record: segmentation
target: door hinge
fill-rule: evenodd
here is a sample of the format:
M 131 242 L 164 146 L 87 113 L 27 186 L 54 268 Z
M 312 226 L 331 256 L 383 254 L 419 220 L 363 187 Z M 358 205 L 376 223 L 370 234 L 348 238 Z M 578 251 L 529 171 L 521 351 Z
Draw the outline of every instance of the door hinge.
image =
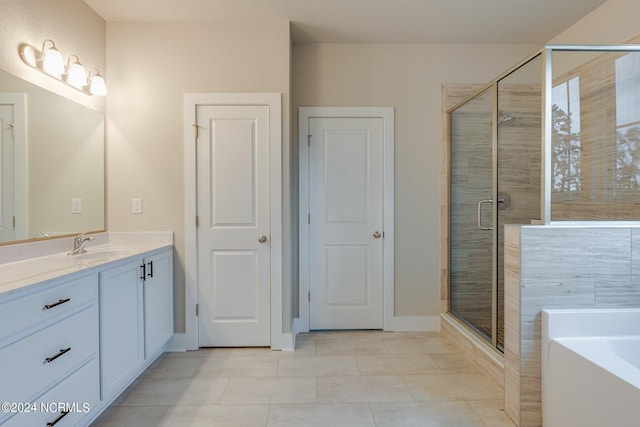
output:
M 308 224 L 310 224 L 310 214 L 308 214 Z
M 308 302 L 310 302 L 310 290 L 308 293 Z
M 15 228 L 16 224 L 16 219 L 14 215 L 12 221 L 13 228 Z
M 195 220 L 195 224 L 196 228 L 199 227 L 199 216 L 196 215 Z
M 197 317 L 199 314 L 199 304 L 196 304 L 195 309 L 195 313 Z
M 310 140 L 312 136 L 313 135 L 308 135 L 308 146 L 310 146 Z
M 199 129 L 197 124 L 195 123 L 193 124 L 194 130 L 194 135 L 195 139 L 197 139 L 199 135 Z

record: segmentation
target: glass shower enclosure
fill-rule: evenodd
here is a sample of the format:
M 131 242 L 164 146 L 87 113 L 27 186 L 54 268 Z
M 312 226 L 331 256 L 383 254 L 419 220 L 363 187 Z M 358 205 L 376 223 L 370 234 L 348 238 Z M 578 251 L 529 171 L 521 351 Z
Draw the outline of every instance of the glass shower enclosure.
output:
M 449 312 L 500 351 L 504 346 L 504 254 L 503 233 L 505 224 L 582 224 L 587 221 L 640 221 L 640 45 L 619 45 L 615 46 L 548 46 L 486 86 L 471 97 L 449 110 L 449 239 L 448 244 Z
M 503 270 L 504 248 L 502 244 L 504 224 L 527 224 L 540 219 L 541 185 L 542 89 L 541 56 L 539 55 L 522 64 L 449 112 L 450 126 L 450 187 L 449 232 L 450 312 L 497 348 L 502 349 L 504 345 L 504 283 Z

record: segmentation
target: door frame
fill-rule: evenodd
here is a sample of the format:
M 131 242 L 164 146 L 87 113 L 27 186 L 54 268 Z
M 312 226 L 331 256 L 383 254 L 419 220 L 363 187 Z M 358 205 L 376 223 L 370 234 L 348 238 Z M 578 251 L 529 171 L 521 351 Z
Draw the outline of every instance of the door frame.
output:
M 292 349 L 291 334 L 283 333 L 283 258 L 282 155 L 282 93 L 186 93 L 184 97 L 184 155 L 185 251 L 185 348 L 190 351 L 199 349 L 198 328 L 198 319 L 195 308 L 198 303 L 197 248 L 197 229 L 196 222 L 197 208 L 196 149 L 195 138 L 197 130 L 195 126 L 197 107 L 201 105 L 229 106 L 258 105 L 269 106 L 270 146 L 270 243 L 271 249 L 270 270 L 271 346 L 272 350 Z
M 25 240 L 29 238 L 28 231 L 28 216 L 29 212 L 28 205 L 28 178 L 27 174 L 28 148 L 27 93 L 0 93 L 0 103 L 14 105 L 14 186 L 15 190 L 14 195 L 14 215 L 16 219 L 14 231 L 15 240 Z
M 388 331 L 396 330 L 394 303 L 394 249 L 395 245 L 394 218 L 394 170 L 395 138 L 394 123 L 395 111 L 393 107 L 299 107 L 299 262 L 299 316 L 294 332 L 308 332 L 310 328 L 310 305 L 309 301 L 310 283 L 310 226 L 307 219 L 310 214 L 310 194 L 309 190 L 310 180 L 309 149 L 308 145 L 309 137 L 309 118 L 381 118 L 383 122 L 383 227 L 384 234 L 383 242 L 383 330 Z

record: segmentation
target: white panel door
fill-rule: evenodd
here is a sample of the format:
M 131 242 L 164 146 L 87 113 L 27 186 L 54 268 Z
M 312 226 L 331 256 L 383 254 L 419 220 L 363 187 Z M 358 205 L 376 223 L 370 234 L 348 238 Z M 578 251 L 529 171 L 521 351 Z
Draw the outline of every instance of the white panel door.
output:
M 0 242 L 3 242 L 15 240 L 14 214 L 15 191 L 14 178 L 14 105 L 0 105 L 0 207 Z
M 196 114 L 198 127 L 197 150 L 197 208 L 199 221 L 198 232 L 199 344 L 203 347 L 270 346 L 270 221 L 269 106 L 198 106 Z
M 310 125 L 310 271 L 310 329 L 382 329 L 383 323 L 383 120 L 379 118 L 310 118 Z

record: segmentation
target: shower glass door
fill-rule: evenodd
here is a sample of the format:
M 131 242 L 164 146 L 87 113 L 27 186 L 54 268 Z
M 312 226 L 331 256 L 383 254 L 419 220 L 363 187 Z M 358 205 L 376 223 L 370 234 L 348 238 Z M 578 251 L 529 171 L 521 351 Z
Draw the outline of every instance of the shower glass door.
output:
M 494 247 L 494 215 L 495 207 L 493 201 L 494 175 L 493 125 L 494 119 L 495 92 L 493 86 L 468 101 L 450 113 L 450 226 L 450 256 L 449 260 L 450 282 L 450 311 L 457 317 L 489 340 L 493 338 L 495 312 L 494 295 L 495 254 Z
M 449 258 L 450 312 L 500 350 L 504 348 L 504 224 L 529 224 L 541 216 L 541 144 L 542 138 L 541 57 L 537 56 L 497 80 L 487 88 L 450 112 L 450 203 Z

